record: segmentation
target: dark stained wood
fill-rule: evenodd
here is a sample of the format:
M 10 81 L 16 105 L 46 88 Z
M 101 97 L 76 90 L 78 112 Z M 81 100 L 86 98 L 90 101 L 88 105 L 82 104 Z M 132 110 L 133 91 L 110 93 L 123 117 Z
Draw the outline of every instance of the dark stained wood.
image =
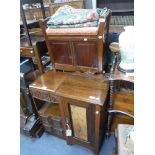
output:
M 107 95 L 108 91 L 108 84 L 103 82 L 99 80 L 90 79 L 89 77 L 75 76 L 69 75 L 71 74 L 66 74 L 59 72 L 51 71 L 49 71 L 45 73 L 40 77 L 32 84 L 30 85 L 30 89 L 32 92 L 37 90 L 38 91 L 42 92 L 42 91 L 54 93 L 58 96 L 66 97 L 79 100 L 90 103 L 95 104 L 100 104 L 101 106 L 103 105 Z M 44 100 L 44 96 L 42 99 Z M 104 81 L 104 76 L 103 79 Z
M 103 18 L 99 21 L 98 32 L 97 34 L 85 35 L 80 34 L 74 35 L 52 35 L 47 33 L 46 30 L 45 24 L 41 20 L 39 23 L 45 38 L 48 49 L 48 51 L 56 70 L 72 71 L 76 71 L 79 70 L 83 72 L 84 71 L 91 71 L 102 72 L 102 69 L 106 67 L 104 66 L 103 68 L 103 62 L 102 64 L 103 58 L 103 52 L 104 52 L 103 48 L 104 30 L 106 34 L 106 38 L 107 38 L 109 31 L 109 24 L 107 20 L 110 16 L 110 14 L 108 11 L 108 15 L 104 18 Z M 54 43 L 57 42 L 57 44 Z M 62 42 L 61 43 L 61 44 L 58 43 Z
M 114 114 L 113 117 L 111 129 L 111 132 L 115 132 L 116 128 L 117 128 L 118 124 L 127 124 L 134 125 L 134 120 L 131 118 L 124 115 L 122 115 Z
M 98 65 L 98 60 L 96 46 L 96 42 L 90 42 L 86 43 L 80 42 L 76 42 L 74 43 L 75 53 L 75 65 L 78 66 L 85 66 L 90 67 L 94 68 L 92 67 L 97 67 Z
M 99 154 L 99 139 L 100 141 L 99 137 L 100 138 L 99 136 L 100 132 L 99 134 L 100 130 L 100 117 L 101 113 L 100 115 L 101 107 L 97 105 L 96 104 L 95 113 L 95 146 L 94 151 L 96 155 Z
M 103 36 L 105 24 L 105 19 L 103 18 L 102 17 L 99 21 L 99 25 L 98 36 L 98 40 L 97 45 L 98 43 L 97 47 L 98 55 L 98 60 L 99 66 L 98 64 L 99 68 L 100 73 L 102 70 L 102 66 L 103 68 L 102 64 L 103 52 L 103 40 L 104 34 Z
M 128 113 L 132 115 L 134 115 L 134 94 L 129 92 L 129 91 L 122 91 L 114 93 L 114 102 L 113 109 L 117 110 L 121 110 Z
M 108 91 L 108 83 L 102 83 L 106 79 L 103 77 L 97 78 L 84 76 L 74 75 L 61 72 L 51 71 L 47 71 L 42 75 L 33 83 L 29 86 L 32 94 L 33 98 L 37 98 L 47 102 L 51 105 L 53 104 L 57 104 L 59 108 L 59 115 L 60 120 L 53 121 L 53 114 L 52 110 L 48 111 L 49 115 L 47 116 L 41 116 L 44 125 L 46 130 L 52 134 L 62 137 L 67 141 L 67 144 L 76 144 L 81 145 L 90 149 L 97 155 L 99 153 L 99 149 L 101 136 L 101 128 L 105 122 L 104 117 L 105 119 L 105 110 L 107 97 Z M 66 136 L 66 131 L 68 128 L 72 130 L 72 136 Z M 57 126 L 59 129 L 60 125 L 63 131 L 55 130 Z M 83 113 L 79 116 L 79 110 L 82 109 Z M 54 103 L 53 97 L 56 97 L 57 102 Z M 56 118 L 59 116 L 55 113 Z M 55 122 L 50 124 L 48 123 L 54 121 Z M 54 129 L 52 125 L 55 125 Z M 85 127 L 85 130 L 81 129 Z M 60 122 L 61 119 L 61 124 Z
M 64 64 L 68 64 L 72 65 L 72 57 L 68 42 L 50 42 L 51 50 L 54 52 L 52 53 L 53 57 L 55 63 Z
M 88 78 L 86 78 L 74 76 L 74 79 L 72 76 L 68 76 L 63 82 L 57 91 L 56 94 L 63 97 L 66 97 L 82 101 L 94 104 L 98 104 L 102 106 L 103 106 L 104 103 L 108 92 L 108 85 L 107 83 L 103 83 L 97 80 L 96 81 Z
M 53 71 L 48 71 L 46 72 L 42 75 L 28 87 L 30 87 L 30 90 L 34 88 L 35 89 L 42 90 L 55 93 L 58 88 L 64 80 L 65 80 L 66 76 L 65 74 Z

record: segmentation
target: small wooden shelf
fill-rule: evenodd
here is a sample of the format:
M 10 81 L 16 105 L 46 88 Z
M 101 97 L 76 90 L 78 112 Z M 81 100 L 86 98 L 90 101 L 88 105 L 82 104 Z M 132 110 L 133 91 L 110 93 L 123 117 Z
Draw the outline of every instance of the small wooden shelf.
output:
M 60 113 L 59 104 L 57 104 L 45 102 L 45 103 L 42 108 L 38 111 L 40 119 L 41 119 L 44 127 L 45 131 L 51 134 L 53 134 L 59 137 L 63 138 L 63 132 L 62 119 Z
M 47 103 L 47 101 L 39 111 L 38 111 L 40 115 L 45 115 L 56 116 L 60 116 L 60 114 L 59 105 L 57 104 L 51 103 Z

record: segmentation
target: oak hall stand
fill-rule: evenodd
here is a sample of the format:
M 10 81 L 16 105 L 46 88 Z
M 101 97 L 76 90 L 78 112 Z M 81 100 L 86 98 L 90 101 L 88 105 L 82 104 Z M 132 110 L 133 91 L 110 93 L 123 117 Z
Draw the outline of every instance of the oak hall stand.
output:
M 44 101 L 43 107 L 38 113 L 41 119 L 43 124 L 46 131 L 52 134 L 62 138 L 66 140 L 68 144 L 77 144 L 81 145 L 90 149 L 97 155 L 99 152 L 99 148 L 101 143 L 101 139 L 104 131 L 104 125 L 106 116 L 105 109 L 107 100 L 108 88 L 108 83 L 102 82 L 105 80 L 104 77 L 98 78 L 100 79 L 95 79 L 90 77 L 67 74 L 67 73 L 52 71 L 48 71 L 42 75 L 33 83 L 29 86 L 34 101 L 37 105 L 37 100 Z

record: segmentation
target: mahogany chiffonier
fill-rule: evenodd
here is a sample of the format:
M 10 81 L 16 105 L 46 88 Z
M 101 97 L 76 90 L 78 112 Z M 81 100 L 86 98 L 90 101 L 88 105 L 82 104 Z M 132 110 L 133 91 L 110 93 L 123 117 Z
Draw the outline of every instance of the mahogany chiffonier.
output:
M 99 149 L 103 135 L 105 127 L 105 122 L 106 114 L 105 109 L 107 101 L 108 88 L 108 84 L 103 76 L 99 75 L 97 76 L 101 76 L 100 78 L 83 76 L 79 75 L 75 75 L 67 73 L 52 71 L 48 71 L 42 75 L 33 83 L 29 86 L 34 101 L 37 108 L 37 100 L 44 101 L 43 107 L 39 110 L 38 109 L 38 114 L 42 121 L 44 127 L 46 131 L 52 134 L 62 138 L 66 140 L 68 144 L 78 144 L 88 148 L 92 150 L 96 155 L 99 154 Z

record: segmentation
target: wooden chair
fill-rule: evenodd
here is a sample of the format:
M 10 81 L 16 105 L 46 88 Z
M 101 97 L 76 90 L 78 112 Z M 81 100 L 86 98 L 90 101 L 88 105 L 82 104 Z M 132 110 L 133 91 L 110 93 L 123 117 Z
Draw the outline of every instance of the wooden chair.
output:
M 109 24 L 111 15 L 111 11 L 109 9 L 105 18 L 101 17 L 100 16 L 98 27 L 73 28 L 55 29 L 50 29 L 46 27 L 46 22 L 40 21 L 39 22 L 47 45 L 49 56 L 50 54 L 51 60 L 56 70 L 69 71 L 91 72 L 92 73 L 102 72 L 106 68 L 107 62 L 107 58 L 105 57 L 106 53 L 105 48 L 108 44 L 109 40 L 108 41 L 109 29 Z

